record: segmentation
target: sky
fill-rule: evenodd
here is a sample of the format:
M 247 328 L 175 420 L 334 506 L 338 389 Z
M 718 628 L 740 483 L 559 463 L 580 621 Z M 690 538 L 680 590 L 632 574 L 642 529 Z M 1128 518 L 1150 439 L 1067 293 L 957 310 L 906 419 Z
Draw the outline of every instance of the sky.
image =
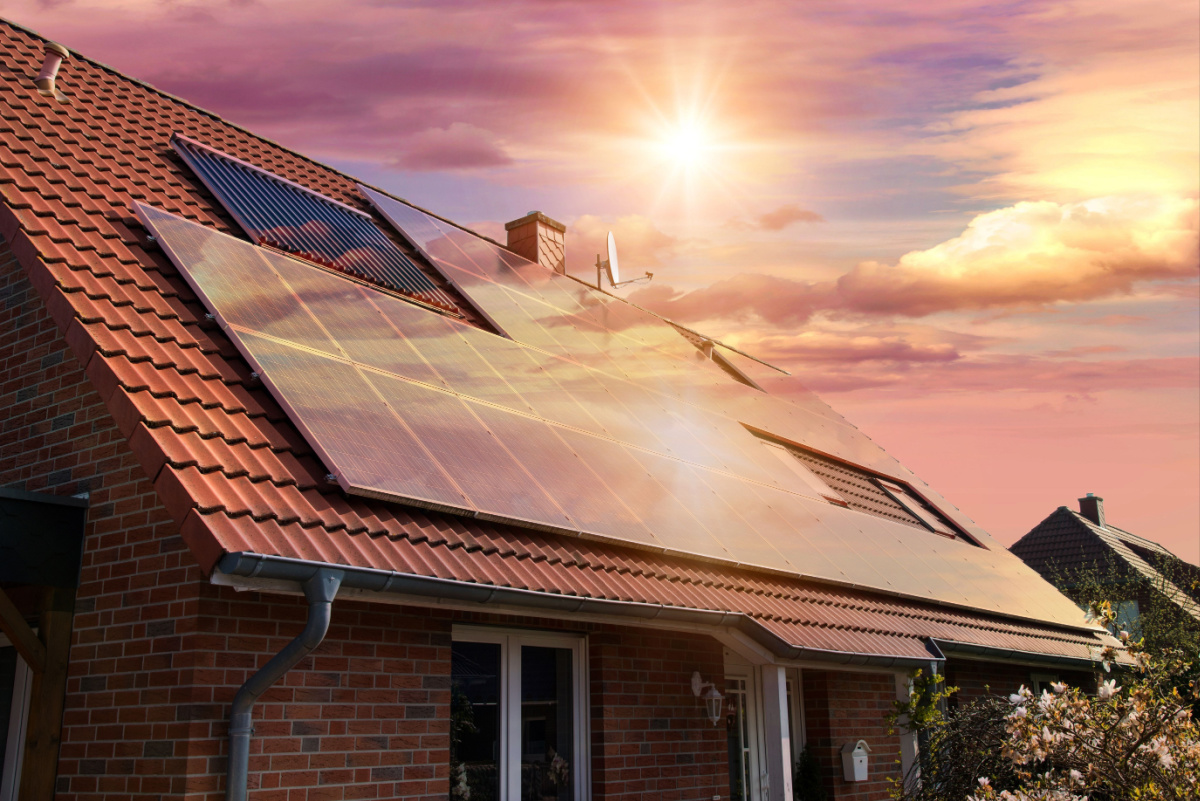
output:
M 1011 2 L 848 0 L 837 2 L 509 2 L 8 0 L 3 16 L 259 133 L 503 242 L 505 222 L 536 209 L 568 225 L 568 271 L 587 277 L 610 229 L 626 272 L 655 277 L 616 292 L 785 368 L 1006 545 L 1089 491 L 1104 497 L 1109 522 L 1159 542 L 1192 563 L 1200 562 L 1200 6 L 1194 0 Z

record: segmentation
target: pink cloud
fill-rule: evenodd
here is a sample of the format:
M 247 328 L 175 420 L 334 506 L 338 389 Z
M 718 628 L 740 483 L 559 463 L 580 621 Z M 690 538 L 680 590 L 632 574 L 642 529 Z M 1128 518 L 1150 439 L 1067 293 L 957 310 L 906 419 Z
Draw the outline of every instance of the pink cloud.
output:
M 823 217 L 818 213 L 801 207 L 794 203 L 788 203 L 758 216 L 752 223 L 753 227 L 760 230 L 773 232 L 780 231 L 798 222 L 816 223 L 824 221 Z
M 613 233 L 617 244 L 621 269 L 631 277 L 641 274 L 646 267 L 654 267 L 674 255 L 682 244 L 679 239 L 660 230 L 650 218 L 640 215 L 627 215 L 611 219 L 590 215 L 581 215 L 569 226 L 566 237 L 568 269 L 584 276 L 588 275 L 587 268 L 595 263 L 596 254 L 605 259 L 608 231 Z
M 772 336 L 754 340 L 753 353 L 776 363 L 809 365 L 820 363 L 831 363 L 839 365 L 853 365 L 866 362 L 919 363 L 944 363 L 961 359 L 959 351 L 951 343 L 914 343 L 902 335 L 843 334 L 820 331 L 806 331 L 793 336 Z
M 658 284 L 634 291 L 629 296 L 630 300 L 681 322 L 691 322 L 724 318 L 739 321 L 759 320 L 777 327 L 792 327 L 802 324 L 818 311 L 842 305 L 835 284 L 828 282 L 818 283 L 804 282 L 782 277 L 753 274 L 745 274 L 722 280 L 710 286 L 684 293 L 664 284 Z
M 393 163 L 402 169 L 422 171 L 475 169 L 505 166 L 512 163 L 512 159 L 497 142 L 495 136 L 487 131 L 465 123 L 456 122 L 445 128 L 429 128 L 408 138 L 404 144 L 402 153 Z
M 1117 359 L 1096 361 L 1044 356 L 978 356 L 966 358 L 916 360 L 905 358 L 902 350 L 899 357 L 883 364 L 871 363 L 860 365 L 851 360 L 839 363 L 829 359 L 805 359 L 802 353 L 790 360 L 778 359 L 810 390 L 821 393 L 844 393 L 869 388 L 887 387 L 889 392 L 906 397 L 926 397 L 937 394 L 972 392 L 1044 393 L 1088 399 L 1101 393 L 1137 387 L 1140 391 L 1192 389 L 1200 382 L 1200 368 L 1194 358 Z M 773 353 L 756 353 L 770 360 Z
M 838 292 L 849 309 L 859 312 L 920 316 L 950 310 L 1037 306 L 1060 301 L 1084 301 L 1130 291 L 1136 283 L 1149 280 L 1195 278 L 1199 262 L 1197 202 L 1193 199 L 1132 197 L 1098 199 L 1081 203 L 1026 202 L 975 217 L 962 235 L 930 249 L 906 254 L 893 266 L 870 261 L 859 265 L 838 280 Z
M 1129 292 L 1139 283 L 1158 280 L 1187 281 L 1197 276 L 1200 253 L 1196 199 L 1162 197 L 1100 198 L 1083 203 L 1026 202 L 975 217 L 961 235 L 929 249 L 907 253 L 894 264 L 864 261 L 833 282 L 806 282 L 774 276 L 740 275 L 685 294 L 662 285 L 633 292 L 629 298 L 681 322 L 711 319 L 758 320 L 774 326 L 797 326 L 819 311 L 856 315 L 921 317 L 945 311 L 1040 307 L 1062 301 L 1081 302 Z

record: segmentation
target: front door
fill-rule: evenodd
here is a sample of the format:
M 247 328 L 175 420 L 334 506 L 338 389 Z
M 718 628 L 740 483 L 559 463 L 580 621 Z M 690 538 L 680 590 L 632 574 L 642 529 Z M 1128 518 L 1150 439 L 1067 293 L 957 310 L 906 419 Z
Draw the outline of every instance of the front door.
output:
M 731 801 L 756 801 L 761 798 L 761 780 L 762 766 L 760 762 L 757 689 L 752 669 L 748 666 L 744 669 L 732 668 L 727 664 L 725 684 L 726 726 L 730 784 L 727 798 Z

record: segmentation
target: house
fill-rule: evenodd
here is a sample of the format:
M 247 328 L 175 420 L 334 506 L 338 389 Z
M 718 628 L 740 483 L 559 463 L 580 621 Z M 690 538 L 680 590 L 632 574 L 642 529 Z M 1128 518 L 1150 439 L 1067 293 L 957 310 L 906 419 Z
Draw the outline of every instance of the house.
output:
M 791 799 L 792 764 L 804 745 L 818 758 L 832 799 L 881 799 L 916 747 L 911 735 L 889 734 L 885 719 L 915 669 L 945 673 L 964 695 L 1011 690 L 1045 672 L 1087 684 L 1096 650 L 1113 639 L 967 517 L 788 375 L 707 335 L 674 325 L 564 272 L 561 224 L 537 213 L 512 223 L 505 247 L 6 22 L 0 28 L 0 294 L 1 483 L 9 499 L 62 515 L 80 543 L 78 576 L 59 589 L 34 573 L 0 573 L 0 615 L 13 663 L 41 685 L 5 678 L 0 696 L 13 698 L 4 766 L 7 798 L 61 799 Z M 39 534 L 6 525 L 0 537 L 20 543 Z M 64 513 L 86 502 L 83 524 Z
M 1079 512 L 1062 505 L 1010 547 L 1011 551 L 1048 580 L 1069 591 L 1090 573 L 1095 573 L 1095 580 L 1113 585 L 1117 624 L 1135 631 L 1140 612 L 1153 606 L 1159 599 L 1176 608 L 1182 619 L 1189 620 L 1192 626 L 1200 626 L 1200 568 L 1181 559 L 1159 544 L 1107 523 L 1103 498 L 1089 493 L 1079 500 Z

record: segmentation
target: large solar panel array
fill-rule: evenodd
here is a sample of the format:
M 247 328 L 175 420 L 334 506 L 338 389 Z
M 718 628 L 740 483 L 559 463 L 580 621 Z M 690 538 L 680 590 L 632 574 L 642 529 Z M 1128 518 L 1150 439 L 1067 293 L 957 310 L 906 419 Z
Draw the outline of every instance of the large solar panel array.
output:
M 376 225 L 368 215 L 188 138 L 176 135 L 172 140 L 173 147 L 256 243 L 276 248 L 443 309 L 458 312 L 457 306 L 449 295 L 437 286 Z
M 909 474 L 809 394 L 793 405 L 732 380 L 665 322 L 522 259 L 425 215 L 407 218 L 407 206 L 376 195 L 371 198 L 513 336 L 504 338 L 378 292 L 306 264 L 139 203 L 138 214 L 348 492 L 683 554 L 1075 625 L 1080 613 L 1024 565 L 975 529 L 988 547 L 979 547 L 832 504 L 772 455 L 744 423 L 828 452 L 851 453 L 903 484 Z

